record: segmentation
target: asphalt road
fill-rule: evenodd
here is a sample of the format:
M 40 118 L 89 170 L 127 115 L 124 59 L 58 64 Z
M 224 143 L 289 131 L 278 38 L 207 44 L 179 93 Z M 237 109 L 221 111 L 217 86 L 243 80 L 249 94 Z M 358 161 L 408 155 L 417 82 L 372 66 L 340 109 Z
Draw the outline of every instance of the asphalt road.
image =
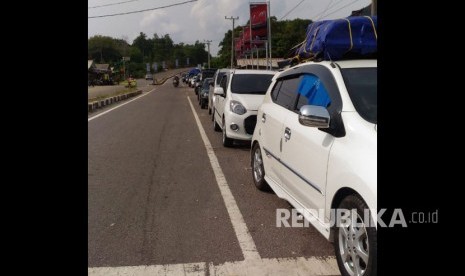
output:
M 312 226 L 304 228 L 276 228 L 276 208 L 292 209 L 287 202 L 278 198 L 275 194 L 260 192 L 253 186 L 249 157 L 250 147 L 246 144 L 228 148 L 221 146 L 221 132 L 214 132 L 208 111 L 197 104 L 193 89 L 186 87 L 174 88 L 168 80 L 164 85 L 155 87 L 153 91 L 145 93 L 139 98 L 110 111 L 103 110 L 90 116 L 88 126 L 88 268 L 141 266 L 198 263 L 209 263 L 216 265 L 231 262 L 240 262 L 244 260 L 244 256 L 201 136 L 188 100 L 190 98 L 209 140 L 258 253 L 261 259 L 274 258 L 334 258 L 333 246 L 321 236 Z M 328 275 L 317 274 L 304 270 L 307 275 Z M 98 276 L 112 273 L 93 273 Z

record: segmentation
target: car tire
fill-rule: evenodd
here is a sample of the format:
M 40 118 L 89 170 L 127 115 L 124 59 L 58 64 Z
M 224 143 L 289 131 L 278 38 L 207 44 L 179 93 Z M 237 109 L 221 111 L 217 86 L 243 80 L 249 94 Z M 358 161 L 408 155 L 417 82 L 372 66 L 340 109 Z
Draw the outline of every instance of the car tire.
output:
M 222 130 L 222 142 L 224 147 L 232 147 L 233 145 L 233 139 L 227 137 L 226 131 L 226 127 L 224 118 L 223 117 Z
M 252 175 L 254 184 L 257 189 L 263 191 L 268 191 L 270 190 L 270 186 L 266 183 L 265 178 L 264 180 L 265 173 L 261 151 L 259 143 L 258 142 L 254 144 L 254 145 L 251 152 L 252 156 L 251 155 Z
M 368 219 L 370 222 L 364 221 L 364 210 L 368 210 L 367 204 L 357 195 L 349 195 L 342 200 L 337 209 L 356 210 L 357 216 L 357 223 L 362 223 L 361 227 L 357 225 L 344 227 L 338 224 L 338 220 L 336 220 L 335 231 L 335 238 L 334 245 L 337 262 L 342 276 L 357 275 L 372 276 L 377 274 L 377 232 L 371 214 Z M 353 238 L 359 236 L 356 240 Z M 365 226 L 369 223 L 369 227 Z
M 217 132 L 221 131 L 221 127 L 219 125 L 216 121 L 214 117 L 214 112 L 213 115 L 213 130 Z

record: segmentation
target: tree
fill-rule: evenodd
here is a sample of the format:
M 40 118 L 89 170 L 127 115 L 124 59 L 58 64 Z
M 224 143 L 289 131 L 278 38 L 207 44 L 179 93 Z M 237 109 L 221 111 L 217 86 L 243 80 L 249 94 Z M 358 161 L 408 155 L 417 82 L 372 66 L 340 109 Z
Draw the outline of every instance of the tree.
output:
M 148 40 L 146 34 L 142 32 L 140 32 L 139 36 L 135 38 L 132 44 L 132 46 L 138 48 L 142 55 L 142 60 L 145 61 L 151 61 L 152 57 L 153 49 L 153 42 L 150 40 Z
M 112 37 L 96 35 L 88 39 L 88 54 L 89 58 L 94 59 L 96 63 L 113 63 L 117 61 L 121 58 L 121 53 L 118 48 L 118 43 L 115 42 L 115 39 L 111 38 Z
M 219 60 L 215 62 L 217 62 L 222 65 L 220 68 L 230 67 L 231 51 L 231 30 L 228 30 L 225 34 L 223 39 L 219 44 L 218 46 L 221 47 L 218 52 L 219 58 L 218 56 Z M 237 35 L 242 28 L 242 27 L 234 29 Z
M 306 19 L 300 19 L 298 18 L 293 20 L 277 21 L 275 17 L 271 17 L 272 37 L 272 53 L 273 57 L 287 57 L 294 53 L 289 51 L 295 46 L 305 40 L 307 26 L 313 21 Z

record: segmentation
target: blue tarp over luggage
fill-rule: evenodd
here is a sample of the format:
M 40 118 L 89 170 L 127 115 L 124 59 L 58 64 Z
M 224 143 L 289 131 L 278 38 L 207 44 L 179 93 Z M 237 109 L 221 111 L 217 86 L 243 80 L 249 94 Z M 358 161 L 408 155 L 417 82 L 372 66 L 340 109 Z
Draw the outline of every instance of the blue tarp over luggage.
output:
M 308 25 L 306 35 L 306 39 L 296 51 L 296 56 L 301 60 L 312 58 L 321 58 L 325 60 L 336 60 L 341 59 L 347 56 L 366 56 L 377 52 L 377 16 L 354 16 L 346 18 L 334 20 L 327 20 L 314 22 Z
M 194 68 L 190 70 L 188 74 L 189 75 L 196 75 L 202 71 L 198 68 Z

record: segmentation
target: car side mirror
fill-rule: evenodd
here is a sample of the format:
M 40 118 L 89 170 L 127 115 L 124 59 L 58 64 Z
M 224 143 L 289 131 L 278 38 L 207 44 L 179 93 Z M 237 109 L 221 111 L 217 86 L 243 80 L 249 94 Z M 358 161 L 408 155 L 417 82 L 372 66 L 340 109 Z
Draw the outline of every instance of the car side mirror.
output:
M 214 91 L 214 95 L 224 96 L 223 88 L 221 87 L 215 87 L 213 93 Z
M 330 120 L 330 116 L 328 111 L 325 107 L 313 105 L 305 105 L 300 108 L 299 117 L 299 123 L 305 126 L 321 128 L 329 128 Z

